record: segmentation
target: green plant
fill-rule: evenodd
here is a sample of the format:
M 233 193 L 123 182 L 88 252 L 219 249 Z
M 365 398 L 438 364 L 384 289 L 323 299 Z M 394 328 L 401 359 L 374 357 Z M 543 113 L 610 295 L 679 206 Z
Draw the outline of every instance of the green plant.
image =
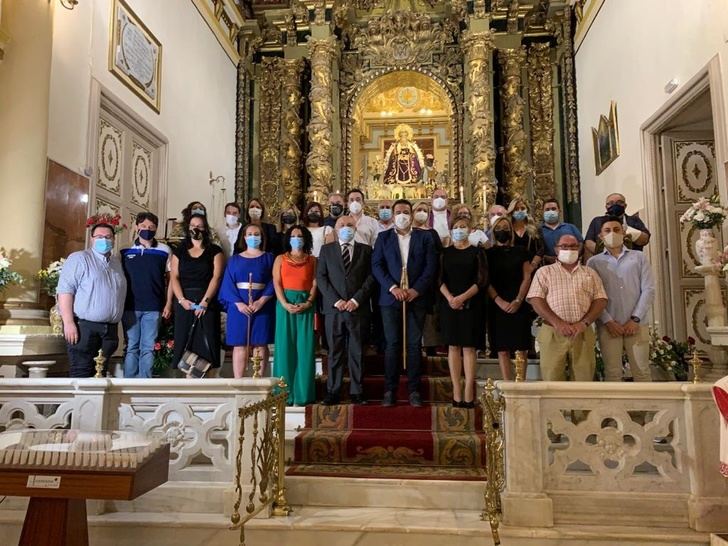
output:
M 152 369 L 153 375 L 162 375 L 170 366 L 172 362 L 174 354 L 174 329 L 172 320 L 164 320 L 160 326 L 157 339 L 154 346 L 153 367 Z
M 8 258 L 1 254 L 0 255 L 0 293 L 5 290 L 9 286 L 22 284 L 24 278 L 17 272 L 12 270 L 12 261 Z

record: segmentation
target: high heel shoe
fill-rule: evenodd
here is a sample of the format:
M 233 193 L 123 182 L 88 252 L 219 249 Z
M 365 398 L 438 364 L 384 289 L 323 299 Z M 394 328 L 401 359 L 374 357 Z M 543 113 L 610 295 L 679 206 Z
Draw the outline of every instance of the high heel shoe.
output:
M 461 408 L 470 409 L 474 409 L 475 405 L 474 399 L 473 401 L 467 402 L 462 402 L 460 406 Z
M 463 402 L 461 401 L 457 401 L 454 399 L 452 399 L 452 407 L 455 408 L 462 408 L 463 406 Z

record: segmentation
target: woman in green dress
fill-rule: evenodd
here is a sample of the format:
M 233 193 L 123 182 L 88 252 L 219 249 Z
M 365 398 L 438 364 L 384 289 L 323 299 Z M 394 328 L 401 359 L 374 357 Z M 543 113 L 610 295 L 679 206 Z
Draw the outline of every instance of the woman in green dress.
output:
M 277 299 L 276 312 L 274 375 L 284 378 L 289 387 L 288 405 L 305 405 L 315 401 L 315 355 L 314 322 L 316 287 L 316 258 L 311 255 L 313 243 L 310 231 L 302 225 L 294 225 L 286 231 L 283 243 L 284 253 L 276 258 L 273 268 L 273 280 Z

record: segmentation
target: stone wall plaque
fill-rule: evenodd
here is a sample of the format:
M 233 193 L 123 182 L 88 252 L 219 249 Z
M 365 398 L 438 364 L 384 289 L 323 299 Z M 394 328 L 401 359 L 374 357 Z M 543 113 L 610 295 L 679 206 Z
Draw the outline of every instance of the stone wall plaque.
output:
M 160 112 L 162 45 L 123 0 L 114 0 L 112 4 L 112 10 L 109 51 L 109 69 L 132 91 L 156 112 Z

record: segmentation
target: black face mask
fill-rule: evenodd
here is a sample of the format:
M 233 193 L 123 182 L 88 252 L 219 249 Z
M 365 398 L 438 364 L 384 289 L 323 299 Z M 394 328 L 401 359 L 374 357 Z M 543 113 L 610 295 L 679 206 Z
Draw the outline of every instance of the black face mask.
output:
M 193 240 L 203 240 L 205 231 L 197 228 L 193 228 L 189 230 L 190 236 Z
M 493 233 L 495 240 L 499 243 L 504 244 L 511 241 L 511 232 L 508 230 L 500 230 Z
M 610 216 L 621 217 L 625 212 L 625 206 L 617 203 L 612 205 L 607 208 L 607 211 Z
M 321 216 L 322 215 L 317 212 L 312 212 L 308 214 L 308 220 L 311 222 L 318 222 L 321 220 Z
M 330 207 L 330 212 L 331 216 L 336 217 L 340 216 L 343 212 L 344 208 L 342 205 L 338 204 L 332 204 Z
M 281 217 L 282 222 L 287 225 L 291 225 L 295 223 L 295 219 L 296 221 L 295 215 L 291 214 L 283 214 Z

